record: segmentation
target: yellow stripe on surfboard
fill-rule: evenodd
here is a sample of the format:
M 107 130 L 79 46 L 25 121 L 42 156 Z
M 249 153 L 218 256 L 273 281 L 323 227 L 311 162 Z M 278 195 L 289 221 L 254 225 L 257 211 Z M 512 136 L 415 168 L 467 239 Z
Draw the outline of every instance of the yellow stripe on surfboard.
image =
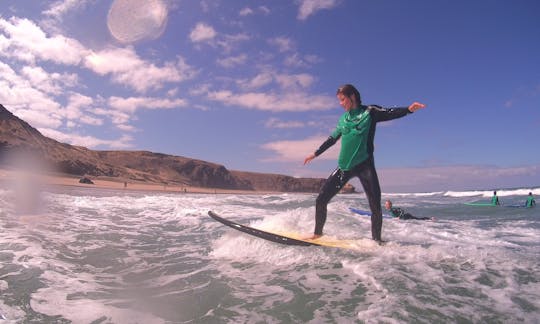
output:
M 315 239 L 305 239 L 305 234 L 301 234 L 292 232 L 288 232 L 272 231 L 274 233 L 286 237 L 301 241 L 318 244 L 322 246 L 339 248 L 352 249 L 359 249 L 364 248 L 368 246 L 374 246 L 377 244 L 371 240 L 367 239 L 339 239 L 331 236 L 325 235 L 319 238 Z

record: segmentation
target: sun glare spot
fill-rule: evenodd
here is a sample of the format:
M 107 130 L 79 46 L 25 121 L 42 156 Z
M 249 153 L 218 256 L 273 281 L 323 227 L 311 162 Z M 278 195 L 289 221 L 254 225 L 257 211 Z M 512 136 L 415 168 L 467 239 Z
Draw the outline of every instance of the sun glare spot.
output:
M 121 43 L 134 43 L 139 41 L 156 39 L 160 37 L 165 29 L 167 22 L 168 9 L 164 2 L 160 0 L 115 0 L 112 4 L 109 11 L 107 19 L 107 25 L 112 36 Z

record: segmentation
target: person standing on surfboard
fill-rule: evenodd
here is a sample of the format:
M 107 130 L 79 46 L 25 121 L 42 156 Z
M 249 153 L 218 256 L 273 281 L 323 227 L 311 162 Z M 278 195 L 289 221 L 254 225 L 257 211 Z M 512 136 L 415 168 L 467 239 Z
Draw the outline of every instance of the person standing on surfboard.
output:
M 530 208 L 534 207 L 536 204 L 535 200 L 534 199 L 534 195 L 533 197 L 532 192 L 529 192 L 526 203 L 525 202 L 525 207 Z
M 495 206 L 501 205 L 500 204 L 499 200 L 498 198 L 496 190 L 495 192 L 494 190 L 493 195 L 491 199 L 491 204 Z
M 327 204 L 352 177 L 358 177 L 363 187 L 371 209 L 371 225 L 372 239 L 378 242 L 382 242 L 381 236 L 382 226 L 381 192 L 378 178 L 375 168 L 373 155 L 374 147 L 373 143 L 375 133 L 376 123 L 403 117 L 426 106 L 422 103 L 414 102 L 408 107 L 387 109 L 374 105 L 368 106 L 362 105 L 359 91 L 352 84 L 346 84 L 338 88 L 336 95 L 340 104 L 345 110 L 339 120 L 336 128 L 330 136 L 315 152 L 308 155 L 304 161 L 304 165 L 310 162 L 333 145 L 341 138 L 341 148 L 338 161 L 338 166 L 331 174 L 322 187 L 316 200 L 316 218 L 314 234 L 310 239 L 315 239 L 323 236 L 323 229 L 327 216 Z

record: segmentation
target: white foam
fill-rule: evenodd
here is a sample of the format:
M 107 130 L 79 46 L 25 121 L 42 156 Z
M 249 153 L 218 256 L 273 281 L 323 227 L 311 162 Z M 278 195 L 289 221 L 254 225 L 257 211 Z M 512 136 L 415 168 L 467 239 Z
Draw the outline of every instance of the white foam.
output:
M 520 298 L 540 309 L 539 284 L 534 275 L 540 271 L 538 253 L 540 230 L 534 220 L 534 210 L 529 210 L 518 219 L 497 211 L 476 216 L 472 214 L 462 221 L 462 215 L 450 214 L 464 192 L 444 196 L 440 193 L 395 196 L 401 206 L 446 211 L 446 220 L 433 222 L 383 220 L 383 238 L 391 241 L 382 248 L 372 243 L 370 218 L 353 215 L 348 207 L 368 208 L 364 194 L 336 196 L 329 204 L 325 235 L 347 239 L 359 239 L 365 247 L 361 252 L 328 248 L 284 246 L 256 238 L 229 228 L 207 216 L 211 208 L 226 218 L 263 229 L 312 233 L 315 220 L 315 195 L 296 194 L 263 196 L 166 194 L 95 195 L 45 194 L 49 209 L 43 217 L 15 217 L 9 210 L 9 199 L 0 193 L 0 206 L 4 215 L 0 219 L 0 227 L 9 229 L 0 238 L 0 243 L 13 257 L 8 261 L 16 270 L 3 278 L 16 277 L 20 269 L 38 268 L 39 283 L 46 286 L 31 294 L 31 306 L 37 312 L 78 322 L 106 321 L 117 322 L 143 321 L 164 322 L 158 309 L 152 315 L 113 306 L 130 301 L 99 292 L 132 289 L 122 278 L 128 275 L 137 277 L 141 286 L 158 288 L 151 297 L 169 298 L 195 291 L 205 294 L 218 293 L 222 304 L 204 309 L 202 313 L 217 314 L 212 309 L 235 313 L 234 320 L 275 322 L 277 318 L 270 310 L 285 309 L 292 313 L 303 307 L 313 307 L 313 322 L 369 320 L 374 318 L 392 323 L 396 315 L 403 319 L 427 318 L 414 313 L 416 306 L 423 305 L 427 311 L 442 315 L 435 319 L 465 317 L 477 322 L 485 321 L 486 311 L 493 309 L 497 321 L 512 322 L 518 319 L 531 323 L 538 311 L 522 309 L 516 301 Z M 0 309 L 9 319 L 25 317 L 17 306 L 8 307 L 0 303 Z M 9 279 L 0 280 L 0 293 L 11 289 Z M 111 254 L 99 254 L 110 249 Z
M 59 287 L 56 282 L 56 287 L 52 288 L 43 288 L 33 295 L 30 304 L 35 311 L 51 316 L 61 316 L 75 323 L 90 323 L 95 321 L 104 317 L 108 321 L 114 323 L 165 323 L 164 320 L 149 313 L 142 312 L 137 310 L 119 308 L 108 305 L 100 301 L 96 301 L 88 298 L 82 299 L 68 299 L 66 290 L 72 291 L 70 286 Z
M 533 195 L 540 195 L 540 188 L 520 188 L 516 189 L 504 189 L 482 190 L 460 191 L 448 191 L 444 193 L 445 196 L 452 197 L 473 197 L 478 196 L 487 198 L 492 196 L 494 191 L 496 191 L 498 196 L 502 197 L 507 196 L 527 196 L 531 191 Z

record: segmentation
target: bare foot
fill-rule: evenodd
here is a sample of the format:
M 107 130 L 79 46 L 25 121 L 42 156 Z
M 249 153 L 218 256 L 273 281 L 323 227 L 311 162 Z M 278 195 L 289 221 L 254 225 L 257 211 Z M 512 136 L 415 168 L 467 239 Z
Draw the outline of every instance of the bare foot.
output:
M 323 236 L 321 235 L 314 234 L 306 237 L 301 238 L 304 240 L 314 240 L 319 238 Z
M 387 241 L 379 240 L 375 240 L 375 241 L 379 246 L 383 246 L 386 245 Z

